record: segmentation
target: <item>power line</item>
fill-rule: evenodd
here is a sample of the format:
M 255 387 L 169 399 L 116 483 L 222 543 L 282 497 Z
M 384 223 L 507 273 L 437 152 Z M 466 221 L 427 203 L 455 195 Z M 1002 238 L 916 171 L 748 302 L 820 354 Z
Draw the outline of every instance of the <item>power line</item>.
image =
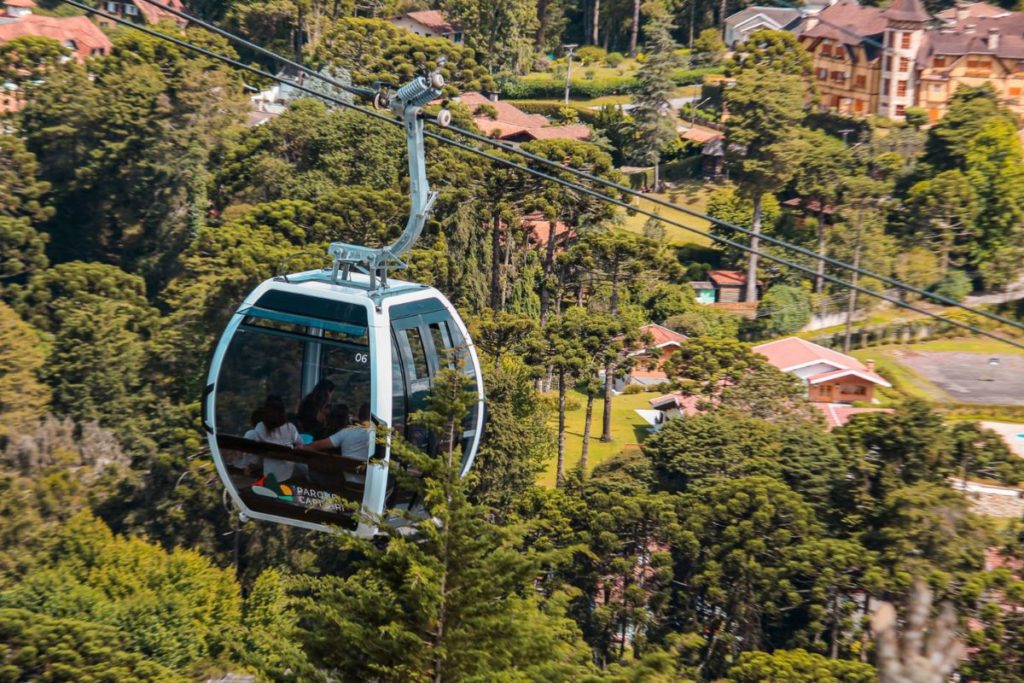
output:
M 477 142 L 505 150 L 557 170 L 570 172 L 574 175 L 664 207 L 676 210 L 748 236 L 754 236 L 754 231 L 739 225 L 710 216 L 684 206 L 677 205 L 662 199 L 646 195 L 620 183 L 577 169 L 568 169 L 562 164 L 488 137 L 454 126 L 448 125 L 443 127 Z M 758 233 L 759 240 L 781 247 L 850 272 L 855 272 L 860 276 L 874 279 L 941 304 L 958 308 L 1024 331 L 1024 324 L 992 312 L 976 309 L 944 296 L 848 263 L 765 234 Z M 244 38 L 231 33 L 211 23 L 193 16 L 156 0 L 148 0 L 154 5 L 186 20 L 272 58 L 331 85 L 354 92 L 351 86 L 255 44 Z M 363 96 L 372 96 L 372 92 L 364 89 L 357 93 Z M 294 85 L 291 81 L 283 81 L 274 75 L 275 80 Z M 428 122 L 438 125 L 436 120 L 427 117 Z
M 440 134 L 427 131 L 425 135 L 460 149 L 596 198 L 616 206 L 636 212 L 738 249 L 817 277 L 817 272 L 806 266 L 753 248 L 725 237 L 707 234 L 698 229 L 664 217 L 657 213 L 640 208 L 586 186 L 578 184 L 496 155 Z M 398 120 L 370 109 L 316 91 L 310 88 L 175 37 L 133 23 L 117 16 L 84 4 L 76 0 L 61 0 L 65 3 L 160 39 L 166 40 L 183 48 L 292 87 L 308 94 L 363 113 L 374 118 L 396 126 L 403 125 Z M 928 310 L 868 289 L 825 273 L 822 278 L 837 284 L 978 334 L 1024 349 L 1024 343 L 993 333 L 971 324 L 944 317 Z M 598 178 L 581 171 L 560 165 L 540 157 L 535 158 L 577 177 Z M 985 315 L 980 311 L 961 306 L 970 312 Z M 913 289 L 898 282 L 897 286 Z M 1022 326 L 1011 321 L 1016 328 Z M 669 203 L 670 208 L 679 208 Z M 499 146 L 508 149 L 504 144 Z

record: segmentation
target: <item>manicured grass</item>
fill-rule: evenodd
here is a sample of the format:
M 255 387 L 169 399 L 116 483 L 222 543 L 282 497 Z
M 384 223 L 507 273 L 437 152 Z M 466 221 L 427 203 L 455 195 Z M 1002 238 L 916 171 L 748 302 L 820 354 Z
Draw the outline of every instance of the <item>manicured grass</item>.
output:
M 880 389 L 881 398 L 898 402 L 903 396 L 921 399 L 930 402 L 952 402 L 953 398 L 928 379 L 901 363 L 890 355 L 892 350 L 918 347 L 875 347 L 851 350 L 851 355 L 862 361 L 873 360 L 877 371 L 893 385 L 893 389 Z
M 974 353 L 994 356 L 1010 354 L 1024 356 L 1024 350 L 986 337 L 971 337 L 967 338 L 942 339 L 919 343 L 912 346 L 914 350 L 923 351 L 946 352 L 957 352 Z
M 612 404 L 612 441 L 603 444 L 600 440 L 604 401 L 599 399 L 594 402 L 590 446 L 588 460 L 589 469 L 622 452 L 624 447 L 638 443 L 646 433 L 647 423 L 636 413 L 635 409 L 650 409 L 649 400 L 660 394 L 654 393 L 624 394 L 614 397 Z M 581 456 L 586 400 L 582 392 L 570 391 L 567 402 L 575 409 L 566 412 L 565 471 L 570 471 L 578 465 Z M 537 482 L 544 486 L 555 486 L 557 459 L 556 453 Z M 557 428 L 557 413 L 551 427 Z M 552 396 L 553 400 L 557 401 L 557 396 Z
M 706 211 L 709 192 L 698 180 L 681 186 L 679 190 L 670 193 L 653 195 L 663 200 L 672 202 L 700 212 Z M 663 217 L 706 232 L 710 225 L 708 221 L 692 216 L 681 211 L 665 208 L 645 199 L 638 199 L 633 202 L 641 209 L 658 213 Z M 689 243 L 695 243 L 703 246 L 711 244 L 711 239 L 676 226 L 664 224 L 666 243 L 677 246 Z M 650 217 L 638 213 L 632 216 L 624 215 L 623 229 L 638 234 L 643 234 L 644 225 Z

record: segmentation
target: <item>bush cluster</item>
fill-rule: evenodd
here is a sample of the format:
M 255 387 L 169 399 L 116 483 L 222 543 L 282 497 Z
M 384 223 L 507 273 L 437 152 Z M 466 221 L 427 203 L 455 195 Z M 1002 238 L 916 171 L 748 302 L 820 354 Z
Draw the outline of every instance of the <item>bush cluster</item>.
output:
M 502 83 L 500 87 L 501 96 L 510 99 L 536 99 L 557 98 L 563 96 L 565 86 L 564 79 L 545 77 L 546 78 L 511 79 Z M 635 77 L 596 77 L 589 80 L 578 81 L 574 80 L 571 88 L 573 96 L 588 99 L 614 95 L 631 94 L 639 87 Z M 719 67 L 702 67 L 704 68 L 676 70 L 673 74 L 673 82 L 678 86 L 690 85 L 701 83 L 706 75 L 722 72 Z

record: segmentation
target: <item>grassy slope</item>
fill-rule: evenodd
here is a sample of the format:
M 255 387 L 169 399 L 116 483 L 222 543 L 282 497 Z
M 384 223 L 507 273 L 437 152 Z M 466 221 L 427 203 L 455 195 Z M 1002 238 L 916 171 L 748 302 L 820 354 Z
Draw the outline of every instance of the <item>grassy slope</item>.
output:
M 681 186 L 673 192 L 653 195 L 661 199 L 672 202 L 700 212 L 706 211 L 709 192 L 698 180 Z M 657 211 L 664 217 L 698 229 L 705 233 L 710 225 L 706 220 L 694 217 L 682 212 L 660 207 L 649 201 L 641 199 L 637 201 L 640 208 L 651 211 Z M 666 243 L 677 246 L 689 243 L 707 245 L 712 242 L 708 238 L 675 226 L 665 225 Z M 644 225 L 649 217 L 642 214 L 636 214 L 632 216 L 625 215 L 623 229 L 642 235 Z
M 588 459 L 590 468 L 621 452 L 626 444 L 635 444 L 640 441 L 647 423 L 633 411 L 637 409 L 650 409 L 649 400 L 657 395 L 652 393 L 615 396 L 612 403 L 612 431 L 613 441 L 606 443 L 599 442 L 604 401 L 595 400 L 592 427 L 592 435 Z M 569 403 L 574 409 L 566 413 L 565 467 L 567 472 L 577 466 L 581 455 L 586 399 L 582 393 L 573 391 L 569 395 Z M 539 477 L 539 483 L 544 486 L 554 486 L 557 463 L 557 458 L 553 456 L 545 472 Z M 557 421 L 552 426 L 557 427 Z

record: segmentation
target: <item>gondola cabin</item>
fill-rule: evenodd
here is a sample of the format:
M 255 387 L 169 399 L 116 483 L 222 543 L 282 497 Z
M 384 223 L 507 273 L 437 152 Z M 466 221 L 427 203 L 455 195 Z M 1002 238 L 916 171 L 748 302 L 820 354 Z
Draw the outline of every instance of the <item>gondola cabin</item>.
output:
M 483 389 L 478 359 L 462 319 L 447 299 L 430 286 L 391 280 L 386 287 L 372 286 L 368 277 L 354 273 L 339 282 L 327 269 L 267 280 L 251 293 L 235 312 L 215 351 L 203 400 L 204 423 L 217 470 L 243 516 L 319 530 L 341 527 L 369 537 L 377 530 L 354 513 L 358 509 L 373 517 L 392 507 L 412 504 L 396 493 L 394 473 L 389 471 L 390 443 L 376 444 L 381 426 L 431 454 L 446 446 L 423 428 L 409 423 L 409 415 L 424 407 L 434 375 L 445 365 L 461 369 L 479 399 L 463 423 L 461 472 L 465 474 L 472 465 L 480 439 L 483 419 Z

